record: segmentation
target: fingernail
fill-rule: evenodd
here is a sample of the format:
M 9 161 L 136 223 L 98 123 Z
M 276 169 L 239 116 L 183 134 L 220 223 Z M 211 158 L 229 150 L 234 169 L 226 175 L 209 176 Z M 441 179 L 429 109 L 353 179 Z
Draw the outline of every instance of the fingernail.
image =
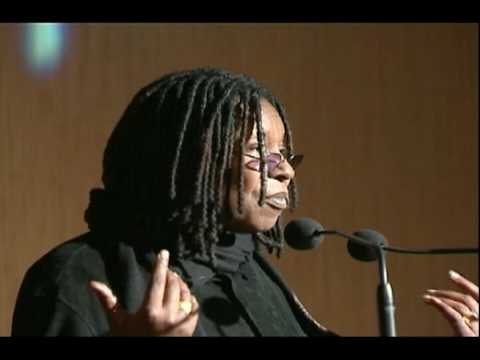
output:
M 422 299 L 425 301 L 429 301 L 428 302 L 432 301 L 433 297 L 432 299 L 432 296 L 428 295 L 422 295 Z
M 164 263 L 168 261 L 169 255 L 169 254 L 168 250 L 164 250 L 166 249 L 162 250 L 161 250 L 160 254 L 160 258 Z
M 424 295 L 422 296 L 424 301 L 426 302 L 430 302 L 431 304 L 431 302 L 440 303 L 440 300 L 438 298 L 428 295 Z
M 110 289 L 110 287 L 104 283 L 96 281 L 91 281 L 90 284 L 92 288 L 105 294 L 109 295 L 114 296 L 113 293 L 112 289 Z
M 448 275 L 449 273 L 450 278 L 455 279 L 457 279 L 461 277 L 458 273 L 452 270 L 449 270 Z
M 433 289 L 427 289 L 426 291 L 429 293 L 433 294 L 437 292 L 437 290 Z
M 89 284 L 90 284 L 90 286 L 96 289 L 100 288 L 104 289 L 106 287 L 105 284 L 102 283 L 98 281 L 92 280 L 91 280 Z

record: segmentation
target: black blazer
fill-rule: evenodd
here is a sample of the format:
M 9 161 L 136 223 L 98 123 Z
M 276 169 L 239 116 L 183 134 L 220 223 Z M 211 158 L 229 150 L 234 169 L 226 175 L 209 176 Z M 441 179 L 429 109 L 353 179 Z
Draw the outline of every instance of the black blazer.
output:
M 16 303 L 12 325 L 12 336 L 32 335 L 37 336 L 104 336 L 109 334 L 109 323 L 102 307 L 88 284 L 91 279 L 106 283 L 113 291 L 124 308 L 132 312 L 138 309 L 143 300 L 144 294 L 150 282 L 152 266 L 155 255 L 153 251 L 125 241 L 107 241 L 91 231 L 58 246 L 45 255 L 29 268 L 23 280 Z M 280 287 L 298 322 L 305 333 L 310 336 L 336 335 L 314 320 L 280 276 L 256 250 L 253 255 L 254 260 L 271 280 Z M 194 336 L 206 336 L 199 324 Z

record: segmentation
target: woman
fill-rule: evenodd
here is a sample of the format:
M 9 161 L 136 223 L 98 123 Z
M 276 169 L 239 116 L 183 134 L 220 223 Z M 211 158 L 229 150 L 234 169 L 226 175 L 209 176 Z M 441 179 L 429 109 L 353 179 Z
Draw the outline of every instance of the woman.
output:
M 296 206 L 295 169 L 303 157 L 294 153 L 291 134 L 282 105 L 270 92 L 248 76 L 233 74 L 222 70 L 206 68 L 170 74 L 140 90 L 130 104 L 110 137 L 104 154 L 103 175 L 104 189 L 94 189 L 85 216 L 90 232 L 59 246 L 41 259 L 28 271 L 21 288 L 14 315 L 12 335 L 101 335 L 266 336 L 335 335 L 310 316 L 278 275 L 260 255 L 261 245 L 280 256 L 283 243 L 280 215 L 284 209 Z

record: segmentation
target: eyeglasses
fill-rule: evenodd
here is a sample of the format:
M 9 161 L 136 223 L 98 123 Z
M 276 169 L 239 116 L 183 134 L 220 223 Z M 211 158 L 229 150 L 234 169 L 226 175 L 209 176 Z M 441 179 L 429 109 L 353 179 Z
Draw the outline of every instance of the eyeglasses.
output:
M 266 163 L 269 175 L 271 175 L 276 168 L 285 160 L 289 163 L 292 168 L 295 169 L 299 166 L 305 156 L 302 154 L 292 154 L 286 157 L 280 153 L 271 153 L 266 156 Z M 252 169 L 250 170 L 260 171 L 261 158 L 256 157 L 248 154 L 244 154 L 244 156 L 254 159 L 246 163 L 247 168 Z

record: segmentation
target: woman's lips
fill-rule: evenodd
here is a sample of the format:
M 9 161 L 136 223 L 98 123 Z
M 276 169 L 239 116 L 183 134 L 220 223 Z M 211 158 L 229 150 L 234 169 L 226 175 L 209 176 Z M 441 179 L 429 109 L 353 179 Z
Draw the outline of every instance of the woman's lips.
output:
M 282 210 L 286 209 L 288 205 L 288 194 L 283 192 L 281 193 L 274 194 L 266 197 L 266 203 L 272 207 L 277 209 Z

